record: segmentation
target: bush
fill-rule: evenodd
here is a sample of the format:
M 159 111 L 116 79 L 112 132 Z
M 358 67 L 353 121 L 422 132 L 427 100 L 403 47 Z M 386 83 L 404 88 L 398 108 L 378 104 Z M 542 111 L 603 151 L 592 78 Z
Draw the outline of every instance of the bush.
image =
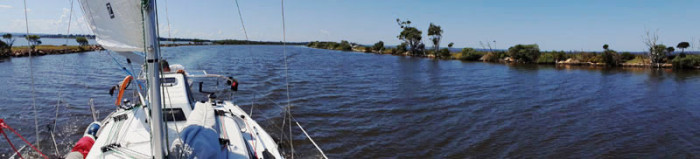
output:
M 398 45 L 396 49 L 393 50 L 396 51 L 391 54 L 402 54 L 406 52 L 407 50 L 407 44 L 405 43 L 400 43 L 402 44 Z
M 681 57 L 679 56 L 673 59 L 672 62 L 674 68 L 682 69 L 685 68 L 693 68 L 700 65 L 700 55 L 686 55 L 685 57 Z
M 373 52 L 371 51 L 373 50 L 369 47 L 363 47 L 364 51 L 364 52 L 369 53 Z
M 460 59 L 461 60 L 475 61 L 480 59 L 484 54 L 482 53 L 477 52 L 475 49 L 471 48 L 464 48 L 463 50 L 462 48 Z
M 89 43 L 87 39 L 88 38 L 82 37 L 76 37 L 76 42 L 79 43 L 80 46 L 87 46 Z
M 635 58 L 635 56 L 629 52 L 622 52 L 624 53 L 620 54 L 620 60 L 623 61 L 627 61 L 631 60 Z
M 340 44 L 334 48 L 337 50 L 347 51 L 351 51 L 352 50 L 352 46 L 351 45 L 348 41 L 342 40 Z
M 451 56 L 449 49 L 445 48 L 441 49 L 440 49 L 438 54 L 437 54 L 439 58 L 447 58 Z
M 11 48 L 6 43 L 2 41 L 0 41 L 0 57 L 4 57 L 9 56 Z
M 555 54 L 553 53 L 545 53 L 540 55 L 536 62 L 538 64 L 554 64 L 556 61 Z
M 382 41 L 380 41 L 376 43 L 372 46 L 372 50 L 375 51 L 379 52 L 380 51 L 384 49 L 384 42 Z
M 506 57 L 506 53 L 504 52 L 489 52 L 483 56 L 483 60 L 487 62 L 498 62 L 502 59 Z
M 567 54 L 563 51 L 554 51 L 551 53 L 555 61 L 563 61 L 569 58 Z
M 603 62 L 610 66 L 618 65 L 621 62 L 620 57 L 615 51 L 611 50 L 606 50 L 601 54 Z
M 527 45 L 518 44 L 518 45 L 509 48 L 508 51 L 508 55 L 512 58 L 516 60 L 518 61 L 516 62 L 528 63 L 535 62 L 538 58 L 540 54 L 539 46 L 535 44 Z

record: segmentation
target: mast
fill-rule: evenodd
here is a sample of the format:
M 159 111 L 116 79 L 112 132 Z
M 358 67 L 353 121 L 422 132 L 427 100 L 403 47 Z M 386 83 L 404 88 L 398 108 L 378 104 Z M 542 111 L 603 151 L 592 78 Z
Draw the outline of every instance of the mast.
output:
M 151 129 L 151 148 L 154 158 L 157 159 L 165 158 L 167 155 L 164 132 L 163 123 L 161 99 L 160 68 L 159 62 L 160 56 L 158 33 L 156 29 L 156 25 L 155 0 L 144 0 L 145 2 L 143 10 L 145 12 L 144 23 L 145 41 L 147 69 L 147 76 L 149 84 L 149 96 L 151 123 L 150 121 Z

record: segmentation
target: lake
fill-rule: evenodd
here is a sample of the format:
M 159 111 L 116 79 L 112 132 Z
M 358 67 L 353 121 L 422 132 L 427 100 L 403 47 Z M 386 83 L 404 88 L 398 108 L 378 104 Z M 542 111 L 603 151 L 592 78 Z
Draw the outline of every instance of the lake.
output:
M 313 49 L 300 46 L 288 46 L 289 78 L 292 114 L 331 158 L 620 158 L 699 158 L 700 149 L 700 70 L 676 71 L 650 69 L 616 68 L 558 67 L 551 65 L 510 65 L 370 54 Z M 60 153 L 65 154 L 82 135 L 85 128 L 92 120 L 87 102 L 93 97 L 102 117 L 115 109 L 107 90 L 126 76 L 105 51 L 72 54 L 41 56 L 32 59 L 34 72 L 42 151 L 51 154 L 55 152 L 51 138 L 46 126 L 57 122 L 56 136 Z M 286 104 L 285 72 L 282 46 L 184 46 L 162 48 L 164 57 L 172 64 L 182 64 L 190 70 L 206 70 L 211 73 L 235 76 L 242 84 L 232 100 L 246 111 L 254 105 L 252 116 L 275 138 L 281 137 L 282 106 Z M 0 117 L 31 141 L 35 141 L 28 57 L 7 59 L 0 63 L 0 104 Z M 313 158 L 320 155 L 300 131 L 295 128 L 293 138 L 296 157 Z M 0 158 L 6 158 L 12 151 L 8 145 L 0 141 Z M 56 105 L 60 95 L 68 106 L 59 106 L 56 119 Z M 13 136 L 13 143 L 23 145 L 20 140 Z M 289 151 L 288 143 L 282 143 L 284 151 Z

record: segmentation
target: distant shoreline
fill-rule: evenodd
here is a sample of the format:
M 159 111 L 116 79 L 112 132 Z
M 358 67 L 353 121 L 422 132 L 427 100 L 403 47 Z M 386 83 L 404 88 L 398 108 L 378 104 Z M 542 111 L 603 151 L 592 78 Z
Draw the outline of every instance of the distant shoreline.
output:
M 634 54 L 633 58 L 621 63 L 609 65 L 607 63 L 583 61 L 572 58 L 568 58 L 560 60 L 552 60 L 552 59 L 534 62 L 529 62 L 529 63 L 545 65 L 566 66 L 579 66 L 602 67 L 600 68 L 609 67 L 624 67 L 647 68 L 683 69 L 700 69 L 699 65 L 695 64 L 691 67 L 674 67 L 672 63 L 665 63 L 652 66 L 645 55 L 638 54 Z M 498 58 L 489 60 L 484 58 L 489 54 L 494 54 L 494 52 L 482 51 L 477 51 L 472 54 L 478 54 L 478 58 L 464 58 L 460 52 L 449 52 L 449 57 L 441 58 L 436 58 L 431 54 L 424 56 L 411 56 L 408 51 L 401 53 L 396 53 L 395 50 L 389 49 L 378 51 L 373 51 L 368 47 L 356 45 L 349 50 L 335 49 L 321 48 L 310 46 L 306 46 L 309 48 L 329 50 L 343 51 L 361 53 L 368 53 L 389 55 L 417 57 L 444 60 L 456 60 L 465 61 L 482 62 L 508 64 L 521 63 L 514 59 L 509 57 Z M 584 56 L 592 54 L 594 56 L 602 53 L 588 52 L 579 52 L 575 53 L 563 53 L 567 56 Z M 549 56 L 557 52 L 544 52 L 539 56 Z M 689 54 L 686 56 L 700 57 L 700 55 Z M 501 51 L 495 54 L 505 54 L 505 52 Z
M 72 45 L 65 46 L 63 45 L 59 46 L 55 45 L 38 45 L 31 52 L 33 56 L 53 55 L 88 52 L 93 51 L 106 50 L 99 45 L 78 46 Z M 269 43 L 257 42 L 259 43 L 243 44 L 240 43 L 232 44 L 199 43 L 199 44 L 192 43 L 174 44 L 161 44 L 161 47 L 168 47 L 191 46 L 218 45 L 283 45 L 272 42 L 274 43 Z M 13 46 L 8 54 L 0 54 L 0 58 L 20 57 L 24 57 L 29 56 L 30 50 L 28 46 Z M 291 45 L 303 45 L 306 43 L 292 43 Z

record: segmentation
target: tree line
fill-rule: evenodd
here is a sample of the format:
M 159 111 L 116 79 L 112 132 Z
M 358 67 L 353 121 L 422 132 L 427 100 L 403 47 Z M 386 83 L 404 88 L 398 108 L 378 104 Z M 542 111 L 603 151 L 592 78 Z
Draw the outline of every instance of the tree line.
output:
M 382 40 L 370 46 L 357 45 L 344 40 L 340 42 L 310 42 L 307 46 L 315 48 L 349 51 L 359 51 L 371 53 L 391 54 L 408 56 L 431 57 L 438 59 L 456 59 L 468 61 L 507 62 L 511 63 L 568 64 L 581 64 L 585 63 L 597 65 L 618 66 L 631 66 L 636 65 L 656 67 L 660 67 L 670 65 L 675 68 L 700 68 L 700 55 L 690 55 L 685 53 L 685 50 L 691 46 L 690 42 L 685 41 L 678 43 L 675 47 L 657 43 L 658 39 L 658 35 L 654 32 L 647 32 L 644 41 L 648 48 L 647 54 L 633 54 L 629 52 L 624 52 L 620 53 L 610 48 L 610 45 L 604 43 L 602 52 L 590 52 L 540 51 L 538 44 L 520 44 L 510 47 L 505 51 L 492 51 L 490 42 L 485 43 L 479 42 L 484 49 L 480 51 L 473 48 L 464 48 L 459 52 L 454 53 L 449 51 L 454 45 L 453 41 L 449 43 L 447 48 L 440 48 L 440 45 L 444 31 L 440 26 L 433 23 L 428 24 L 427 36 L 432 45 L 432 49 L 426 49 L 426 45 L 423 42 L 423 33 L 420 29 L 416 28 L 410 20 L 395 19 L 397 24 L 401 30 L 397 36 L 401 43 L 394 47 L 386 47 Z M 677 48 L 681 50 L 679 54 L 674 54 Z

